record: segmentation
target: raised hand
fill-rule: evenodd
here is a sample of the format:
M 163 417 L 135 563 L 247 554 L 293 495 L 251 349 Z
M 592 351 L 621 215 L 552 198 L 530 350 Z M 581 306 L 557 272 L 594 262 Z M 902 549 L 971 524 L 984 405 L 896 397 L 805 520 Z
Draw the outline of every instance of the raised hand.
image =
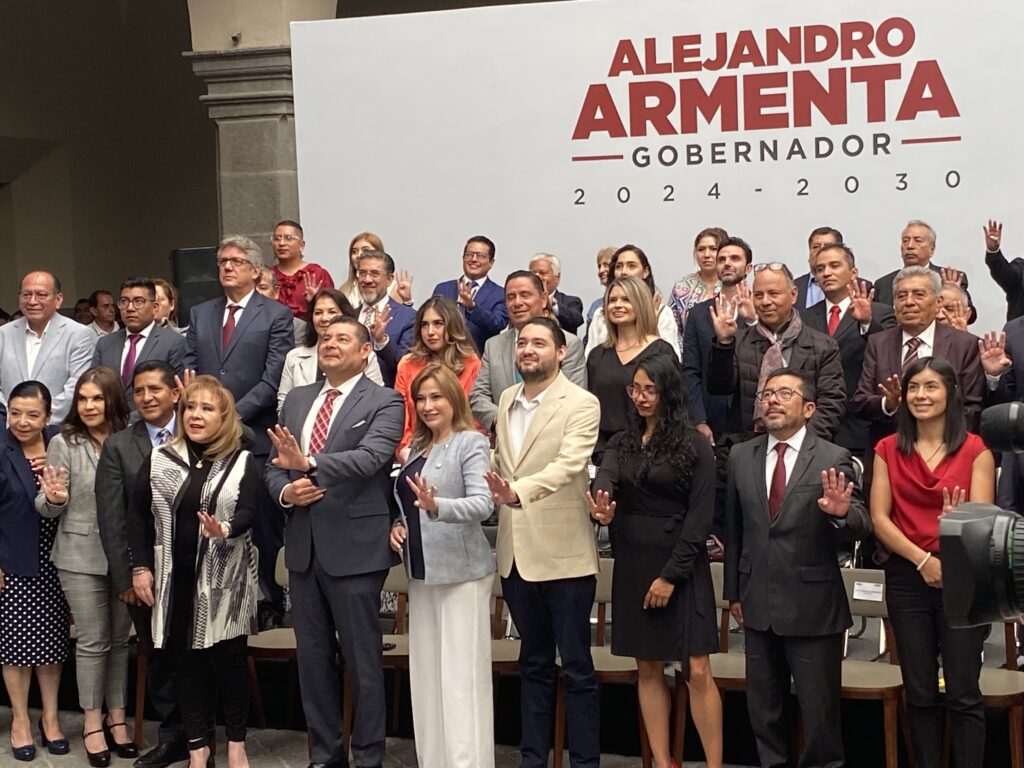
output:
M 304 293 L 304 298 L 308 303 L 323 286 L 323 281 L 311 273 L 307 271 L 303 273 Z
M 458 284 L 458 290 L 459 294 L 457 303 L 461 305 L 467 310 L 472 310 L 475 306 L 475 301 L 472 294 L 471 284 L 467 281 L 460 280 Z
M 59 468 L 47 465 L 43 470 L 41 478 L 41 486 L 46 498 L 47 502 L 54 505 L 61 505 L 67 502 L 69 496 L 67 488 L 68 471 L 63 467 Z
M 995 377 L 999 377 L 1012 366 L 1012 361 L 1005 353 L 1005 332 L 1000 332 L 990 331 L 985 334 L 983 338 L 979 340 L 979 349 L 981 364 L 986 374 Z
M 437 502 L 435 496 L 436 490 L 436 486 L 429 486 L 425 478 L 418 473 L 412 477 L 406 477 L 406 482 L 415 495 L 415 503 L 416 507 L 425 511 L 430 515 L 436 517 L 438 509 Z
M 716 298 L 714 305 L 709 309 L 716 337 L 722 343 L 730 343 L 734 338 L 737 331 L 737 324 L 736 317 L 737 307 L 735 303 L 720 293 Z
M 852 280 L 848 287 L 849 296 L 851 300 L 850 309 L 851 316 L 860 324 L 867 324 L 871 322 L 872 316 L 871 306 L 874 299 L 875 293 L 873 288 L 869 290 L 865 281 Z
M 390 305 L 385 305 L 383 309 L 379 311 L 374 309 L 372 319 L 368 329 L 371 336 L 378 345 L 382 345 L 386 343 L 387 337 L 387 326 L 391 319 L 391 309 Z
M 1000 250 L 1002 230 L 1002 223 L 995 220 L 989 220 L 987 226 L 983 226 L 983 231 L 985 239 L 986 251 L 993 252 Z
M 590 505 L 590 513 L 592 518 L 602 525 L 609 525 L 613 519 L 617 503 L 610 500 L 610 494 L 606 491 L 598 491 L 596 498 L 587 491 L 587 498 Z
M 823 495 L 818 500 L 818 506 L 825 514 L 837 518 L 842 518 L 847 515 L 854 488 L 854 482 L 847 482 L 843 472 L 838 473 L 832 468 L 821 472 Z
M 397 523 L 392 527 L 389 539 L 389 545 L 392 550 L 397 553 L 401 553 L 405 542 L 407 538 L 407 530 L 402 523 Z
M 310 479 L 304 477 L 290 483 L 284 487 L 282 494 L 282 499 L 285 503 L 297 506 L 307 507 L 323 498 L 326 492 L 325 489 L 319 487 Z
M 943 308 L 940 310 L 946 319 L 947 322 L 950 326 L 959 330 L 966 331 L 969 317 L 969 313 L 960 300 L 954 300 L 950 309 Z
M 277 425 L 271 429 L 267 428 L 267 434 L 278 454 L 272 460 L 272 464 L 279 468 L 288 470 L 309 471 L 309 461 L 302 451 L 297 440 L 285 426 Z
M 652 298 L 655 317 L 659 315 L 663 306 L 663 300 L 660 291 L 656 290 L 653 294 Z
M 944 267 L 939 270 L 943 284 L 949 284 L 957 286 L 961 286 L 961 282 L 963 277 L 963 273 L 955 268 L 950 268 Z
M 967 501 L 967 496 L 966 491 L 962 490 L 959 486 L 954 486 L 952 493 L 945 486 L 943 489 L 943 504 L 940 516 L 944 516 L 960 505 Z
M 661 577 L 657 577 L 652 583 L 645 595 L 643 605 L 644 609 L 653 608 L 663 608 L 667 605 L 674 591 L 674 585 Z
M 902 396 L 901 391 L 901 384 L 899 375 L 894 374 L 886 379 L 878 385 L 878 389 L 883 398 L 883 404 L 888 411 L 895 411 L 900 405 Z
M 227 534 L 227 529 L 222 523 L 212 516 L 206 513 L 200 511 L 196 514 L 200 522 L 202 535 L 207 539 L 216 538 L 226 538 Z
M 195 370 L 186 368 L 180 377 L 176 375 L 174 378 L 175 384 L 179 392 L 183 394 L 185 390 L 192 382 L 196 376 Z
M 412 290 L 413 276 L 406 270 L 397 270 L 395 276 L 395 281 L 392 288 L 392 294 L 396 301 L 407 304 L 412 303 Z
M 756 321 L 756 310 L 754 306 L 751 289 L 747 283 L 744 281 L 737 284 L 736 288 L 736 292 L 733 299 L 738 315 L 749 323 Z
M 519 503 L 519 497 L 511 487 L 510 483 L 494 472 L 486 472 L 485 477 L 488 487 L 491 493 L 492 501 L 496 504 L 506 505 Z

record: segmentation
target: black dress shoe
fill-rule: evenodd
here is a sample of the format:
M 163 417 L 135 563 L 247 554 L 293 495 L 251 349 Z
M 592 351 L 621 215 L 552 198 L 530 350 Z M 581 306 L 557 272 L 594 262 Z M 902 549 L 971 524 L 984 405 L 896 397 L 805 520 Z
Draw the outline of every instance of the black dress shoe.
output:
M 283 612 L 269 602 L 259 602 L 257 615 L 259 631 L 264 631 L 284 627 Z
M 336 762 L 322 763 L 313 762 L 309 763 L 308 768 L 349 768 L 349 765 L 347 761 L 334 761 Z
M 123 722 L 119 723 L 109 723 L 105 717 L 102 726 L 108 748 L 116 754 L 119 758 L 128 759 L 137 758 L 139 755 L 138 749 L 132 741 L 122 743 L 116 741 L 113 735 L 113 728 L 127 725 Z
M 95 753 L 89 752 L 86 746 L 86 753 L 89 765 L 93 768 L 107 768 L 110 764 L 110 753 L 108 749 L 103 750 Z M 91 731 L 83 734 L 83 745 L 85 738 L 92 735 L 103 733 L 102 729 Z
M 133 764 L 134 768 L 165 768 L 171 764 L 188 760 L 188 752 L 187 745 L 182 742 L 165 742 L 158 745 L 135 760 Z

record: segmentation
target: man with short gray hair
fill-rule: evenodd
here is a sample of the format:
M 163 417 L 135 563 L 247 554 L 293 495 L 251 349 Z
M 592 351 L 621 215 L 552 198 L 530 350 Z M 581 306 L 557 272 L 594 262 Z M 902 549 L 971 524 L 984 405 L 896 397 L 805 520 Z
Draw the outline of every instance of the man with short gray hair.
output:
M 555 314 L 560 326 L 564 330 L 574 334 L 583 323 L 583 307 L 582 300 L 578 297 L 566 294 L 558 290 L 561 272 L 560 260 L 554 255 L 542 252 L 536 254 L 529 263 L 529 270 L 539 277 L 543 283 L 550 300 L 551 311 Z
M 967 295 L 969 310 L 969 323 L 973 323 L 978 315 L 968 292 L 968 279 L 966 273 L 953 268 L 946 268 L 933 263 L 932 258 L 935 252 L 937 239 L 935 229 L 925 222 L 917 219 L 908 222 L 901 234 L 901 255 L 904 267 L 919 266 L 929 268 L 939 276 L 942 282 L 947 282 L 961 287 Z M 894 270 L 876 281 L 875 288 L 876 292 L 875 301 L 894 306 L 894 281 L 900 270 Z

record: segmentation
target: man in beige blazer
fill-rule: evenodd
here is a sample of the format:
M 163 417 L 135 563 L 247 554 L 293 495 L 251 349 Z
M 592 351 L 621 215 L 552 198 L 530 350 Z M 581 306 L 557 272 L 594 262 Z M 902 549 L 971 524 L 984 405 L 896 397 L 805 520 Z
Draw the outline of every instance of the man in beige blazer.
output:
M 536 317 L 522 325 L 516 343 L 516 367 L 523 381 L 502 392 L 495 421 L 496 439 L 492 471 L 486 476 L 493 499 L 499 507 L 497 561 L 505 598 L 522 640 L 520 653 L 522 729 L 521 768 L 546 768 L 551 747 L 557 651 L 564 676 L 568 744 L 572 768 L 597 768 L 599 761 L 599 718 L 597 689 L 590 649 L 590 615 L 594 597 L 598 562 L 593 529 L 585 496 L 589 485 L 587 463 L 597 440 L 600 413 L 597 398 L 566 379 L 559 366 L 567 351 L 566 338 L 558 323 L 546 317 Z

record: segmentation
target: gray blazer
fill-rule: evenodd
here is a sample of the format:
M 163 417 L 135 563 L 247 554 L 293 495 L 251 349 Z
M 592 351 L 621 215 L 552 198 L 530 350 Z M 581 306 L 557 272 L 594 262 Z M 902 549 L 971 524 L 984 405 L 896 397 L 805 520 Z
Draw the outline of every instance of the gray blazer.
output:
M 503 390 L 516 384 L 515 357 L 515 342 L 516 334 L 511 327 L 486 341 L 481 361 L 481 367 L 469 397 L 472 412 L 474 416 L 485 429 L 491 429 L 497 412 L 498 403 Z M 566 331 L 567 352 L 560 369 L 570 381 L 583 389 L 587 389 L 586 359 L 584 353 L 584 345 L 576 335 Z
M 422 542 L 425 583 L 437 585 L 458 583 L 478 579 L 495 571 L 495 558 L 480 524 L 492 514 L 493 507 L 484 473 L 490 470 L 490 454 L 488 439 L 478 431 L 455 432 L 445 445 L 435 446 L 421 473 L 430 486 L 435 486 L 438 506 L 437 518 L 431 518 L 424 510 L 418 510 Z M 395 494 L 401 513 L 401 522 L 407 526 L 406 511 L 402 508 L 396 485 Z M 420 456 L 423 450 L 411 452 L 407 464 Z M 409 558 L 406 550 L 405 565 L 409 570 Z
M 171 328 L 154 325 L 136 360 L 136 365 L 149 360 L 160 360 L 168 363 L 178 375 L 182 374 L 184 367 L 183 361 L 186 349 L 185 339 Z M 91 365 L 101 365 L 109 367 L 120 375 L 123 355 L 127 338 L 127 330 L 123 328 L 101 338 L 97 342 Z M 132 414 L 137 410 L 133 397 L 133 387 L 130 382 L 125 392 Z
M 0 327 L 0 406 L 5 410 L 9 393 L 18 384 L 27 380 L 38 380 L 46 386 L 52 397 L 51 424 L 60 424 L 68 415 L 75 386 L 79 377 L 91 365 L 96 339 L 91 329 L 59 314 L 54 314 L 45 332 L 33 369 L 28 370 L 25 340 L 28 321 L 23 317 Z
M 94 485 L 98 458 L 89 441 L 73 439 L 70 444 L 62 433 L 52 438 L 47 451 L 47 465 L 67 470 L 69 500 L 63 505 L 53 505 L 47 502 L 44 492 L 40 490 L 35 499 L 36 510 L 45 518 L 60 517 L 59 527 L 51 554 L 51 560 L 58 569 L 77 573 L 104 576 L 108 574 L 108 565 L 99 533 Z

